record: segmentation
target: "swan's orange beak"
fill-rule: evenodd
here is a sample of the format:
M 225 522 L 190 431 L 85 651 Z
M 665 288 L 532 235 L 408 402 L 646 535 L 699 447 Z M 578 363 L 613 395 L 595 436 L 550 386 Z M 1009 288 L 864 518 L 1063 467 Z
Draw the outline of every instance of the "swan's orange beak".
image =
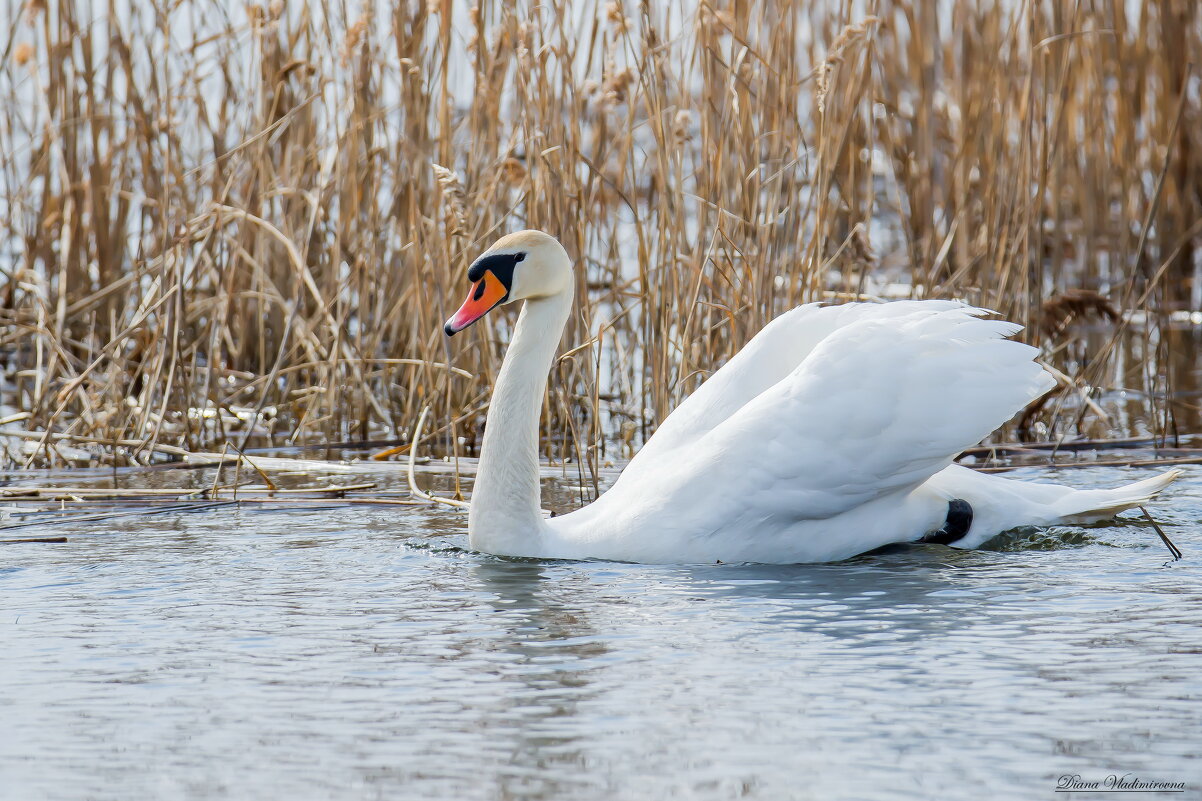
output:
M 444 326 L 444 332 L 450 336 L 466 328 L 481 318 L 489 311 L 508 297 L 509 290 L 490 270 L 484 272 L 482 277 L 472 285 L 467 298 L 456 313 L 449 318 Z

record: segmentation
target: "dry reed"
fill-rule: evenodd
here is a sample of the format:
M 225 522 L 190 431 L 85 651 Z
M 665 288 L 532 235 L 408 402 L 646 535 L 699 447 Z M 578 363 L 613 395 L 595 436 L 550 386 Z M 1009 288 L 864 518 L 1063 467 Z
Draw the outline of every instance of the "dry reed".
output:
M 462 298 L 468 261 L 504 231 L 537 226 L 561 238 L 584 276 L 542 416 L 548 458 L 596 465 L 639 439 L 776 313 L 803 301 L 877 295 L 966 298 L 1024 323 L 1067 383 L 1028 423 L 1037 437 L 1170 432 L 1197 417 L 1193 352 L 1171 335 L 1172 313 L 1202 307 L 1202 111 L 1198 106 L 1202 5 L 1180 1 L 870 2 L 510 3 L 249 4 L 234 10 L 207 0 L 0 3 L 0 352 L 6 373 L 5 411 L 38 436 L 7 452 L 25 464 L 144 463 L 172 450 L 408 438 L 421 408 L 431 405 L 433 427 L 422 449 L 471 455 L 514 314 L 503 313 L 448 342 L 439 325 Z M 1065 346 L 1066 326 L 1041 320 L 1052 295 L 1084 289 L 1110 301 L 1124 320 Z M 1121 387 L 1150 399 L 1136 408 L 1100 391 Z

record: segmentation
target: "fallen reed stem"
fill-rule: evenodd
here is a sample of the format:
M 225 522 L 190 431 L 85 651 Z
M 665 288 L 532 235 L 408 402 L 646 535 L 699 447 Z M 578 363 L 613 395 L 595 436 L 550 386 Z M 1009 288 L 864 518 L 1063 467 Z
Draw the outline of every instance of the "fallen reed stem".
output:
M 64 543 L 68 542 L 68 537 L 45 537 L 41 538 L 30 538 L 10 539 L 0 540 L 0 545 L 22 544 L 29 543 Z
M 92 522 L 122 517 L 135 516 L 139 517 L 174 512 L 187 512 L 207 510 L 237 503 L 235 500 L 185 504 L 162 507 L 155 507 L 137 510 L 131 510 L 77 515 L 68 517 L 61 517 L 8 525 L 0 526 L 0 531 L 10 530 L 35 526 L 47 526 L 67 523 Z
M 1178 547 L 1172 542 L 1159 525 L 1150 514 L 1144 506 L 1139 507 L 1145 518 L 1152 526 L 1173 557 L 1173 562 L 1182 559 L 1182 553 Z
M 428 406 L 423 408 L 414 427 L 414 432 L 409 448 L 407 479 L 411 494 L 428 502 L 439 503 L 461 509 L 470 509 L 470 503 L 455 499 L 442 498 L 422 491 L 417 485 L 414 472 L 416 447 L 420 439 L 429 410 Z

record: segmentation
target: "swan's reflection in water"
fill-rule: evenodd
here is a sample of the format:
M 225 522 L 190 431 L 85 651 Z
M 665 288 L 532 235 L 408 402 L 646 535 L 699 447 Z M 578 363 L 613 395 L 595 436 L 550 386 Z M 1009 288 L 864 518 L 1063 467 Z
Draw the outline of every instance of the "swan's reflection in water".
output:
M 609 650 L 589 624 L 587 609 L 563 596 L 564 588 L 546 580 L 547 566 L 533 561 L 482 558 L 470 568 L 481 589 L 493 597 L 486 604 L 494 610 L 493 622 L 503 630 L 492 646 L 507 656 L 501 668 L 506 683 L 496 701 L 482 708 L 480 728 L 498 732 L 507 753 L 492 779 L 498 798 L 573 798 L 591 786 L 593 791 L 600 789 L 583 771 L 586 729 L 577 718 L 580 705 L 597 694 L 590 686 L 590 674 L 600 669 Z
M 882 570 L 877 562 L 823 566 L 722 565 L 706 566 L 648 566 L 605 563 L 545 563 L 478 556 L 470 571 L 487 595 L 494 633 L 489 646 L 505 658 L 497 668 L 505 683 L 489 688 L 494 700 L 482 707 L 477 725 L 506 743 L 503 760 L 488 772 L 498 798 L 602 797 L 606 789 L 587 768 L 606 763 L 619 740 L 628 748 L 668 757 L 699 733 L 687 727 L 672 735 L 661 725 L 694 704 L 695 725 L 704 725 L 705 707 L 717 701 L 724 717 L 739 711 L 738 695 L 750 681 L 758 686 L 748 697 L 749 740 L 757 738 L 754 723 L 765 685 L 778 680 L 784 708 L 793 709 L 792 728 L 806 727 L 802 709 L 829 707 L 831 669 L 847 648 L 877 650 L 896 681 L 906 671 L 921 679 L 927 666 L 905 664 L 906 644 L 938 638 L 972 624 L 972 617 L 939 608 L 944 604 L 955 607 L 955 568 L 930 560 L 931 552 L 902 550 L 882 557 L 908 564 L 909 570 Z M 698 785 L 739 796 L 767 790 L 753 768 L 741 771 L 717 757 L 697 765 Z M 742 672 L 778 657 L 782 642 L 795 644 L 788 680 L 762 673 L 748 676 Z M 680 638 L 666 634 L 652 644 L 643 639 L 656 617 L 681 621 Z M 721 699 L 696 684 L 699 675 L 730 687 Z M 648 694 L 649 682 L 671 684 L 673 665 L 679 665 L 680 687 Z M 708 617 L 712 638 L 696 637 L 697 623 Z

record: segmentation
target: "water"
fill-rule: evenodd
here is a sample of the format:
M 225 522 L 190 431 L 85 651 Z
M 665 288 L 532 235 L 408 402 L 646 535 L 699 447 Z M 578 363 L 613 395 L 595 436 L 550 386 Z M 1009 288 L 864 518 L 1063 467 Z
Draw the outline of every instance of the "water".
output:
M 237 508 L 21 530 L 23 536 L 66 534 L 68 544 L 0 545 L 0 799 L 262 798 L 412 799 L 807 799 L 1052 798 L 1059 775 L 1099 780 L 1112 773 L 1187 783 L 1186 798 L 1202 795 L 1202 528 L 1202 468 L 1191 471 L 1154 510 L 1187 556 L 1173 565 L 1150 529 L 1137 522 L 1011 537 L 991 551 L 959 552 L 936 546 L 898 547 L 830 566 L 658 566 L 506 560 L 467 552 L 462 517 L 453 511 L 372 507 L 272 510 Z M 1148 475 L 1134 470 L 1091 468 L 1046 475 L 1079 485 L 1107 485 Z

